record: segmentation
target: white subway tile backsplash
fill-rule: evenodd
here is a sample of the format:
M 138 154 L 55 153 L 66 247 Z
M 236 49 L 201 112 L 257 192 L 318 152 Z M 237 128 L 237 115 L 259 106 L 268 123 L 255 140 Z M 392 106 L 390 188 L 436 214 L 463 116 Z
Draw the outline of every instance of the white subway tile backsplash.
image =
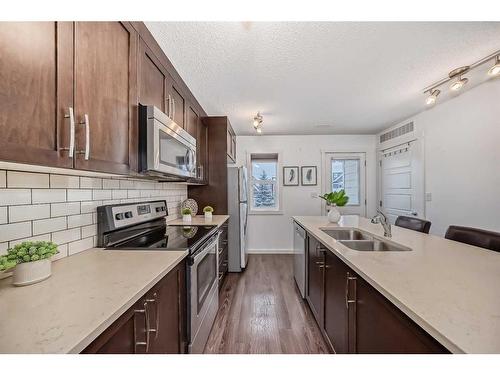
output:
M 31 220 L 49 218 L 50 216 L 50 204 L 39 204 L 37 205 L 31 205 L 9 206 L 9 222 L 13 223 L 14 222 L 27 221 Z
M 93 190 L 93 200 L 99 200 L 112 199 L 112 197 L 111 190 Z
M 13 171 L 7 171 L 7 188 L 49 188 L 49 175 L 40 173 L 36 173 Z
M 88 214 L 76 215 L 72 216 L 68 216 L 68 228 L 80 227 L 94 223 L 93 222 L 92 215 L 93 214 L 89 213 Z
M 9 242 L 9 247 L 13 247 L 16 245 L 26 241 L 50 241 L 51 239 L 50 234 L 44 234 L 42 235 L 35 236 L 14 240 Z
M 119 189 L 120 185 L 120 181 L 119 180 L 107 179 L 103 179 L 102 183 L 103 185 L 103 189 Z
M 82 238 L 90 237 L 91 236 L 95 236 L 97 233 L 97 224 L 93 224 L 87 226 L 81 227 L 81 232 Z
M 2 170 L 0 170 L 0 188 L 6 188 L 6 171 Z
M 50 188 L 73 188 L 78 189 L 80 186 L 80 178 L 77 176 L 60 175 L 56 175 L 52 174 L 51 176 L 50 174 Z
M 119 180 L 120 185 L 120 189 L 133 189 L 134 187 L 135 181 L 131 180 Z
M 46 233 L 62 230 L 67 228 L 67 217 L 60 217 L 58 218 L 53 218 L 49 219 L 37 220 L 33 221 L 33 235 L 41 234 Z
M 51 207 L 51 217 L 67 216 L 70 215 L 80 214 L 80 202 L 69 202 L 67 203 L 54 203 L 50 205 Z
M 97 189 L 101 189 L 102 187 L 102 179 L 100 178 L 86 177 L 80 177 L 80 188 L 85 189 L 83 188 Z
M 94 245 L 94 241 L 92 237 L 90 237 L 78 241 L 72 242 L 68 244 L 68 255 L 72 255 L 88 249 L 93 247 Z
M 53 242 L 59 245 L 81 239 L 81 232 L 80 228 L 75 228 L 73 229 L 65 230 L 52 233 L 52 242 Z
M 66 189 L 32 189 L 32 203 L 44 203 L 65 202 L 66 200 Z
M 0 206 L 18 205 L 23 204 L 31 204 L 31 189 L 0 189 Z
M 112 193 L 112 198 L 115 199 L 123 199 L 127 198 L 127 191 L 125 190 L 113 190 Z
M 81 212 L 82 214 L 96 212 L 97 207 L 103 205 L 102 202 L 103 201 L 89 201 L 87 202 L 81 202 Z
M 10 241 L 13 240 L 28 237 L 32 235 L 31 229 L 31 222 L 27 221 L 27 222 L 4 224 L 0 225 L 0 242 Z
M 0 224 L 4 224 L 8 222 L 8 216 L 7 211 L 8 211 L 7 207 L 0 207 Z
M 8 247 L 24 241 L 50 240 L 56 242 L 60 253 L 53 257 L 54 260 L 97 246 L 97 207 L 105 204 L 129 203 L 161 199 L 168 200 L 170 212 L 169 220 L 177 218 L 180 202 L 187 198 L 187 186 L 169 183 L 161 183 L 136 179 L 105 178 L 69 175 L 56 168 L 45 173 L 36 169 L 24 168 L 25 172 L 17 170 L 0 170 L 0 254 L 6 252 Z
M 92 199 L 92 190 L 72 189 L 68 189 L 67 192 L 67 200 L 70 201 L 91 201 Z

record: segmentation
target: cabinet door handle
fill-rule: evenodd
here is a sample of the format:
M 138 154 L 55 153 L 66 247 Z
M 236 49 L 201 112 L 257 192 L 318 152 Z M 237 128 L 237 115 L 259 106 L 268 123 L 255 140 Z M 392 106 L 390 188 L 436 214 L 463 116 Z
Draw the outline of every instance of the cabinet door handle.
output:
M 65 150 L 69 151 L 69 155 L 68 156 L 69 158 L 73 158 L 74 156 L 75 140 L 75 127 L 74 112 L 73 107 L 69 107 L 69 114 L 65 114 L 63 118 L 69 118 L 70 132 L 70 138 L 69 147 L 67 148 L 61 148 L 61 150 Z
M 84 156 L 85 160 L 89 160 L 90 152 L 90 133 L 89 118 L 88 114 L 84 114 L 84 121 L 79 123 L 80 125 L 84 125 L 85 127 L 85 139 L 86 137 L 85 146 L 85 150 L 83 151 L 78 151 L 76 152 L 80 154 L 84 154 Z
M 345 296 L 345 301 L 346 309 L 350 308 L 349 307 L 349 303 L 355 303 L 356 301 L 356 299 L 350 299 L 349 296 L 349 281 L 352 280 L 357 280 L 357 277 L 351 276 L 350 276 L 349 272 L 347 272 L 346 277 Z
M 159 330 L 159 300 L 157 296 L 157 295 L 156 291 L 153 295 L 154 298 L 152 299 L 146 299 L 145 301 L 148 303 L 155 303 L 156 307 L 155 327 L 156 328 L 150 328 L 149 331 L 155 333 L 155 339 L 157 339 Z
M 149 350 L 149 340 L 150 336 L 149 328 L 150 330 L 149 321 L 149 313 L 147 307 L 147 302 L 145 302 L 143 306 L 145 307 L 142 309 L 138 309 L 134 310 L 134 313 L 139 314 L 144 314 L 145 319 L 145 323 L 146 329 L 145 327 L 146 335 L 146 341 L 137 341 L 137 332 L 135 332 L 135 346 L 145 346 L 146 348 L 146 352 L 150 351 Z
M 172 97 L 172 117 L 171 117 L 175 122 L 175 98 Z

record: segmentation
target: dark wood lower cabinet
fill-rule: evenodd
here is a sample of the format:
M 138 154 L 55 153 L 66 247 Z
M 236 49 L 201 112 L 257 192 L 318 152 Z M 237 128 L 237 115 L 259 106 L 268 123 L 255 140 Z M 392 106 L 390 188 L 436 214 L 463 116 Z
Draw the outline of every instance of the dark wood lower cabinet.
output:
M 339 354 L 353 353 L 368 354 L 418 354 L 449 353 L 449 351 L 354 271 L 336 255 L 329 250 L 322 252 L 320 243 L 309 235 L 308 278 L 307 300 L 322 332 L 332 350 Z
M 182 261 L 108 328 L 81 352 L 95 354 L 174 354 L 187 353 L 187 338 L 186 329 L 187 325 L 185 261 Z
M 440 344 L 381 294 L 361 278 L 357 276 L 356 281 L 356 339 L 356 352 L 367 354 L 381 354 L 385 353 L 404 354 L 448 353 L 447 349 Z
M 218 278 L 219 292 L 223 291 L 222 290 L 222 285 L 227 274 L 228 270 L 228 220 L 221 227 L 222 232 L 219 238 L 218 261 Z
M 319 242 L 313 236 L 308 236 L 308 249 L 307 253 L 308 265 L 308 280 L 306 292 L 306 298 L 318 324 L 321 330 L 324 328 L 323 320 L 324 304 L 324 252 Z

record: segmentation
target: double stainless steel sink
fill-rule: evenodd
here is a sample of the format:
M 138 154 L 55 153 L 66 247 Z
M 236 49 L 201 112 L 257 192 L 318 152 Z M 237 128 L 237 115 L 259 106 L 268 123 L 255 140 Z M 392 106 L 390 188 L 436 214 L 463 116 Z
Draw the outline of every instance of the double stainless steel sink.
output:
M 360 251 L 411 251 L 411 248 L 397 244 L 391 241 L 387 241 L 360 230 L 349 228 L 337 228 L 333 229 L 320 229 L 325 233 L 350 249 Z

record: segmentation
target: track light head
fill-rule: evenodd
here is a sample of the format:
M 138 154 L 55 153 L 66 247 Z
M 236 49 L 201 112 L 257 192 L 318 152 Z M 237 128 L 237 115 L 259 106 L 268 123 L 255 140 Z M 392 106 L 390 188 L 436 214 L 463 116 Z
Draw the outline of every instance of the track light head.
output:
M 459 91 L 464 85 L 468 83 L 468 79 L 464 77 L 465 78 L 461 78 L 460 75 L 457 80 L 450 86 L 450 89 L 453 91 Z
M 431 105 L 435 104 L 437 98 L 440 93 L 440 90 L 436 89 L 434 89 L 430 92 L 430 96 L 426 99 L 426 104 L 430 106 Z
M 493 76 L 500 76 L 500 55 L 497 55 L 495 61 L 495 65 L 494 65 L 489 69 L 488 74 L 488 75 Z
M 262 116 L 259 111 L 254 118 L 253 120 L 253 124 L 254 128 L 259 134 L 262 133 L 262 130 L 263 116 Z

